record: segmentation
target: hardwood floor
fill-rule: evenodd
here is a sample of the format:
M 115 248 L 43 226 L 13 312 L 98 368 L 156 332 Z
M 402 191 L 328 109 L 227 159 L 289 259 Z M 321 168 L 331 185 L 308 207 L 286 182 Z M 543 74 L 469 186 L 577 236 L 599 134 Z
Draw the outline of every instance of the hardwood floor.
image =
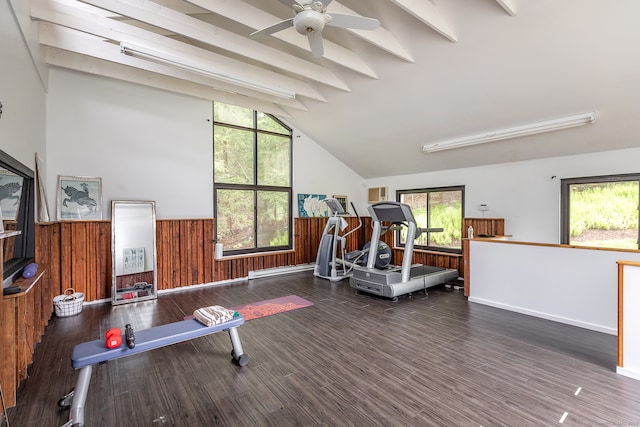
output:
M 435 426 L 640 426 L 640 382 L 615 374 L 617 344 L 616 337 L 467 302 L 461 291 L 431 287 L 428 296 L 415 294 L 396 303 L 355 294 L 346 281 L 334 284 L 303 272 L 241 283 L 162 295 L 155 301 L 113 307 L 107 304 L 86 306 L 80 316 L 52 319 L 41 344 L 37 346 L 30 376 L 19 392 L 18 405 L 8 411 L 11 427 L 60 426 L 68 419 L 68 410 L 57 408 L 57 400 L 74 387 L 77 376 L 70 363 L 71 348 L 78 343 L 102 337 L 108 328 L 132 323 L 137 330 L 179 320 L 199 307 L 218 304 L 228 307 L 293 294 L 312 301 L 314 306 L 246 322 L 238 331 L 245 351 L 251 358 L 249 365 L 241 368 L 231 363 L 229 336 L 224 332 L 103 364 L 94 369 L 86 405 L 87 426 Z

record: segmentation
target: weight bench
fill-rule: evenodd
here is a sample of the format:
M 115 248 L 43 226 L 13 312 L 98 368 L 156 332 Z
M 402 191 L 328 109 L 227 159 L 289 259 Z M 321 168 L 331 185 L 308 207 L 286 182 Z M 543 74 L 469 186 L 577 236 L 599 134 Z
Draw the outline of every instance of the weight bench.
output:
M 212 326 L 206 326 L 194 319 L 190 319 L 154 327 L 143 330 L 135 330 L 135 347 L 131 349 L 127 347 L 124 335 L 120 346 L 113 349 L 108 349 L 105 344 L 105 339 L 94 340 L 76 345 L 72 351 L 72 367 L 80 370 L 76 384 L 75 389 L 59 400 L 58 405 L 62 407 L 70 407 L 69 421 L 61 427 L 84 427 L 84 411 L 93 365 L 163 347 L 201 337 L 222 331 L 228 331 L 233 348 L 231 354 L 235 362 L 240 366 L 246 366 L 249 361 L 249 356 L 243 353 L 238 333 L 236 328 L 244 323 L 244 318 L 239 314 L 231 320 Z

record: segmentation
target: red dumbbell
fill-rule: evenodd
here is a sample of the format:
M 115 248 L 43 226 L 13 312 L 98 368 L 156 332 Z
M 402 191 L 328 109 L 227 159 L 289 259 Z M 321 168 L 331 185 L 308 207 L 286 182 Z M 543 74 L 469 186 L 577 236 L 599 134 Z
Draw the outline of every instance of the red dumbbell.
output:
M 109 329 L 106 333 L 106 340 L 105 344 L 107 348 L 111 349 L 119 347 L 122 343 L 122 332 L 118 327 Z

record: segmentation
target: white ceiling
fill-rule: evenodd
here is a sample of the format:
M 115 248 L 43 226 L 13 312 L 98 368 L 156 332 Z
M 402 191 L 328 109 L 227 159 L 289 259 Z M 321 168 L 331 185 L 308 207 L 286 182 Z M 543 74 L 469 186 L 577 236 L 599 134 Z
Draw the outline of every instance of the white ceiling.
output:
M 617 149 L 640 146 L 640 0 L 431 0 L 333 0 L 326 12 L 356 14 L 379 19 L 382 27 L 374 31 L 354 31 L 331 27 L 323 29 L 325 55 L 320 59 L 312 57 L 305 37 L 290 28 L 257 41 L 249 38 L 249 33 L 293 16 L 293 11 L 278 0 L 83 0 L 31 0 L 31 17 L 39 22 L 39 42 L 45 47 L 48 64 L 274 113 L 328 150 L 364 178 L 388 176 Z M 597 122 L 582 127 L 429 154 L 421 152 L 424 143 L 471 135 L 595 110 Z M 133 43 L 220 73 L 296 92 L 292 101 L 163 64 L 121 54 L 119 43 Z

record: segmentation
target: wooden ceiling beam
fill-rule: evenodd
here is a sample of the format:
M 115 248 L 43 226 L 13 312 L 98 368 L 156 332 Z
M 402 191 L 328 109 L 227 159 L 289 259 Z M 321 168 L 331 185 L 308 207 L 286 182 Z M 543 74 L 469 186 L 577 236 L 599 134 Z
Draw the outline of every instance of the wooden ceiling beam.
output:
M 295 99 L 290 100 L 267 95 L 261 92 L 239 87 L 223 82 L 218 81 L 202 75 L 168 65 L 149 61 L 125 55 L 120 52 L 120 46 L 97 37 L 75 30 L 49 23 L 41 22 L 39 32 L 39 42 L 43 45 L 60 49 L 113 62 L 151 72 L 191 82 L 212 88 L 219 92 L 224 92 L 272 102 L 292 108 L 307 110 L 305 106 Z
M 224 0 L 186 0 L 192 4 L 256 30 L 264 28 L 282 20 L 282 19 L 246 3 L 238 1 L 231 2 Z M 366 76 L 377 79 L 378 77 L 371 67 L 356 53 L 328 40 L 324 40 L 324 53 L 323 58 L 339 65 Z M 309 52 L 309 45 L 307 39 L 294 31 L 285 31 L 271 34 L 271 36 Z
M 46 47 L 46 60 L 49 65 L 72 70 L 156 88 L 211 101 L 217 101 L 274 114 L 280 117 L 290 118 L 290 114 L 275 104 L 267 101 L 236 95 L 222 91 L 218 91 L 208 86 L 160 74 L 151 73 L 114 62 L 55 48 Z
M 81 0 L 85 3 L 108 10 L 175 33 L 230 52 L 288 72 L 304 76 L 308 79 L 345 91 L 350 91 L 347 85 L 331 71 L 319 65 L 309 62 L 220 28 L 183 14 L 148 0 Z
M 428 0 L 390 0 L 395 4 L 419 20 L 444 37 L 453 42 L 457 42 L 457 38 L 447 21 L 443 18 L 436 6 Z
M 187 57 L 200 62 L 206 67 L 247 80 L 264 82 L 270 85 L 287 89 L 299 95 L 323 102 L 327 101 L 321 94 L 307 83 L 282 74 L 267 70 L 200 48 L 129 25 L 125 23 L 111 20 L 87 11 L 76 9 L 61 2 L 49 0 L 31 0 L 31 16 L 37 19 L 81 31 L 118 42 L 125 41 L 145 45 L 155 46 L 159 49 Z
M 496 0 L 501 7 L 510 15 L 512 16 L 516 16 L 516 10 L 512 0 Z
M 350 29 L 345 28 L 344 30 L 354 34 L 363 40 L 391 54 L 408 62 L 414 63 L 414 61 L 412 57 L 397 40 L 393 34 L 388 30 L 381 26 L 376 30 L 373 31 Z M 338 13 L 361 16 L 356 12 L 337 2 L 333 1 L 328 7 L 329 13 L 333 12 Z

